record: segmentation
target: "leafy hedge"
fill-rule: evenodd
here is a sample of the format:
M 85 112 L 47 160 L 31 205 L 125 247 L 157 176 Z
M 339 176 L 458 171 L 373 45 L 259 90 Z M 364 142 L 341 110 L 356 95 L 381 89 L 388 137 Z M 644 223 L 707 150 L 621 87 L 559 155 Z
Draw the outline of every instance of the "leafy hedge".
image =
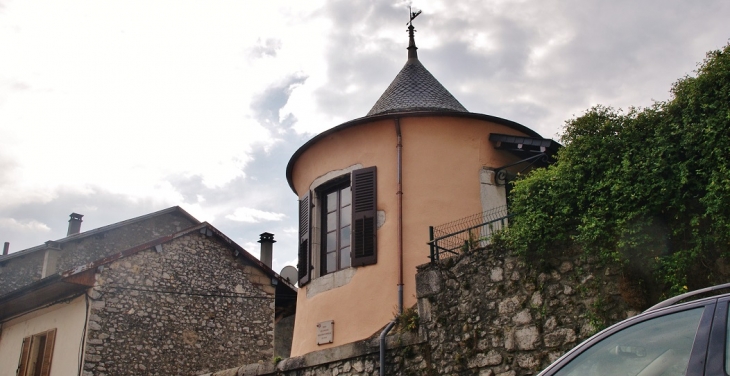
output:
M 511 211 L 520 215 L 513 219 L 504 239 L 514 247 L 537 260 L 549 258 L 551 254 L 579 248 L 587 254 L 623 263 L 625 272 L 637 276 L 662 294 L 677 294 L 686 290 L 726 281 L 725 258 L 730 250 L 730 44 L 721 50 L 709 52 L 698 68 L 696 77 L 684 77 L 673 85 L 671 99 L 643 109 L 632 108 L 626 111 L 600 106 L 592 108 L 582 116 L 567 122 L 561 140 L 565 146 L 558 154 L 557 162 L 546 169 L 536 170 L 516 182 L 511 192 Z

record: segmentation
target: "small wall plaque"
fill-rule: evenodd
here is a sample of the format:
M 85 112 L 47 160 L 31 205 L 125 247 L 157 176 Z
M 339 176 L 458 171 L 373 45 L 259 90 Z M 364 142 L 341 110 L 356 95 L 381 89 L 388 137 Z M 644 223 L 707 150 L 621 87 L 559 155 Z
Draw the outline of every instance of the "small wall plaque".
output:
M 334 321 L 332 320 L 321 322 L 317 324 L 317 344 L 319 345 L 333 343 Z

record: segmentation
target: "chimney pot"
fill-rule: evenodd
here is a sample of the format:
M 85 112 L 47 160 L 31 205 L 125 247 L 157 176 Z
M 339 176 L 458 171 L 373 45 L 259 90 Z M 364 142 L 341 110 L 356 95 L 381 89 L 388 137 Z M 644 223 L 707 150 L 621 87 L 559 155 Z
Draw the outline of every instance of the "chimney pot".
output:
M 3 251 L 3 255 L 8 255 L 9 251 L 10 242 L 5 242 L 4 244 Z
M 273 245 L 276 241 L 274 239 L 274 234 L 265 232 L 260 235 L 260 239 L 258 242 L 261 244 L 260 261 L 266 265 L 270 268 L 272 268 L 273 254 Z
M 67 236 L 73 235 L 74 234 L 78 234 L 80 231 L 82 220 L 83 215 L 76 213 L 71 213 L 70 216 L 68 229 Z

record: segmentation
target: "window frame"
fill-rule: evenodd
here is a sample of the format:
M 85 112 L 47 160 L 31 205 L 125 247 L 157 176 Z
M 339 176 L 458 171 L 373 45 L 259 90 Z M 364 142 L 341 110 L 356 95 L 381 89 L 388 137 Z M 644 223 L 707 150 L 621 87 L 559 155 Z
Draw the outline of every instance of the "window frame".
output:
M 705 374 L 712 375 L 728 375 L 727 368 L 729 360 L 727 357 L 727 350 L 729 333 L 730 327 L 728 327 L 728 322 L 730 306 L 730 296 L 726 296 L 718 299 L 715 310 L 715 314 L 713 319 L 712 330 L 708 343 L 707 360 Z
M 351 191 L 350 248 L 350 267 L 356 267 L 377 264 L 377 166 L 362 168 L 349 168 L 341 171 L 340 175 L 320 184 L 305 192 L 299 199 L 299 227 L 298 266 L 298 287 L 303 287 L 313 279 L 330 274 L 324 271 L 322 258 L 324 245 L 326 241 L 322 239 L 326 233 L 322 227 L 323 220 L 322 205 L 323 197 L 320 193 L 348 181 Z M 343 270 L 348 268 L 338 268 Z
M 53 328 L 24 338 L 22 344 L 18 367 L 16 374 L 19 376 L 31 376 L 35 374 L 42 376 L 49 376 L 51 370 L 57 329 Z
M 351 267 L 351 261 L 344 267 L 341 262 L 342 252 L 341 235 L 340 237 L 341 225 L 341 211 L 343 208 L 341 205 L 341 191 L 346 188 L 350 190 L 350 201 L 349 205 L 351 212 L 349 217 L 351 222 L 348 225 L 352 232 L 352 189 L 351 185 L 350 174 L 347 174 L 331 180 L 316 189 L 319 206 L 319 214 L 318 223 L 320 228 L 319 255 L 319 276 L 323 276 L 338 271 L 346 269 Z M 332 252 L 327 251 L 328 217 L 330 213 L 327 203 L 327 196 L 336 192 L 337 202 L 334 212 L 336 213 L 335 246 L 335 263 L 336 267 L 331 271 L 327 269 L 327 254 Z M 350 241 L 347 246 L 349 252 L 351 252 L 352 236 L 350 231 Z M 351 260 L 351 254 L 348 258 Z

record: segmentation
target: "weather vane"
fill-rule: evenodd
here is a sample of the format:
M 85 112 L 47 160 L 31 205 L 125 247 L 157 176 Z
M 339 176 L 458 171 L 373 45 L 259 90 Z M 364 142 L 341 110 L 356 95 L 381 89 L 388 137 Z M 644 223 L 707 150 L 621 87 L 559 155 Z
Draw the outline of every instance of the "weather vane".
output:
M 422 13 L 422 10 L 418 10 L 417 12 L 412 12 L 412 10 L 411 6 L 409 6 L 410 20 L 407 24 L 407 25 L 412 26 L 412 22 L 416 17 Z

